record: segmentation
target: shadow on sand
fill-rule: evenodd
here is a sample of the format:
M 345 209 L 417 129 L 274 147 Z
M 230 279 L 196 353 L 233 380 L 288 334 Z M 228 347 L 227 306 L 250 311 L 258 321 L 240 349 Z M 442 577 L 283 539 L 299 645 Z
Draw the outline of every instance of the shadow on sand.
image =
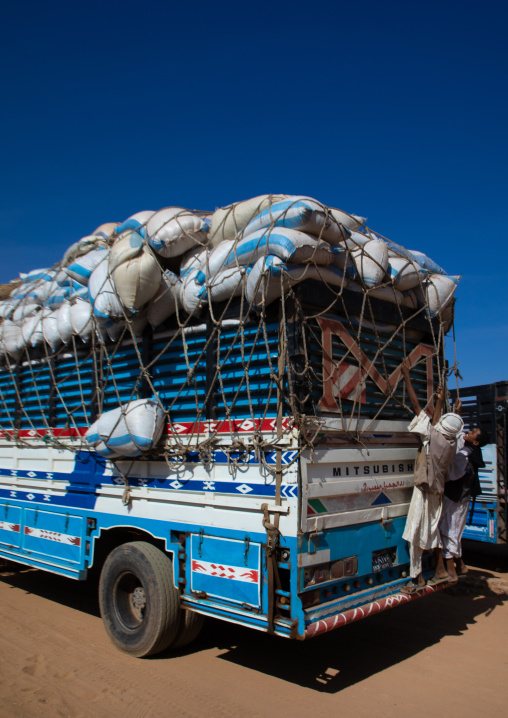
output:
M 188 653 L 206 650 L 220 650 L 219 659 L 321 692 L 336 693 L 394 665 L 439 642 L 447 635 L 462 636 L 481 614 L 487 616 L 500 609 L 508 598 L 508 551 L 484 551 L 474 553 L 474 566 L 457 587 L 445 589 L 427 599 L 414 601 L 306 642 L 290 641 L 218 620 L 208 619 L 200 636 L 191 646 L 177 652 L 167 651 L 151 659 L 170 661 Z M 0 565 L 0 582 L 94 616 L 99 616 L 96 578 L 81 583 L 16 564 Z M 465 562 L 472 563 L 466 550 Z

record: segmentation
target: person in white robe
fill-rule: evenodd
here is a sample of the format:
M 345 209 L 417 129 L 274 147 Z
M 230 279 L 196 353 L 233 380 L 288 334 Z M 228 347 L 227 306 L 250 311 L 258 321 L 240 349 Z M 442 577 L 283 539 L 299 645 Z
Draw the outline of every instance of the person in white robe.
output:
M 453 583 L 457 582 L 458 576 L 467 573 L 467 568 L 462 559 L 462 537 L 466 524 L 471 498 L 475 499 L 481 490 L 478 474 L 478 469 L 485 466 L 480 448 L 489 442 L 489 435 L 479 426 L 467 432 L 461 432 L 457 441 L 457 452 L 447 472 L 442 511 L 439 528 L 442 541 L 442 549 L 438 555 L 438 562 L 436 568 L 436 578 L 441 581 L 446 578 Z
M 422 556 L 425 551 L 431 551 L 439 547 L 441 543 L 439 525 L 446 472 L 456 453 L 457 437 L 463 428 L 463 421 L 457 413 L 447 413 L 441 416 L 444 399 L 443 386 L 439 386 L 436 393 L 437 399 L 432 419 L 421 409 L 409 375 L 409 369 L 404 364 L 402 371 L 409 398 L 416 415 L 410 424 L 408 430 L 419 435 L 423 444 L 416 462 L 414 488 L 403 537 L 410 545 L 410 575 L 412 580 L 400 590 L 406 593 L 413 593 L 425 586 L 422 570 Z

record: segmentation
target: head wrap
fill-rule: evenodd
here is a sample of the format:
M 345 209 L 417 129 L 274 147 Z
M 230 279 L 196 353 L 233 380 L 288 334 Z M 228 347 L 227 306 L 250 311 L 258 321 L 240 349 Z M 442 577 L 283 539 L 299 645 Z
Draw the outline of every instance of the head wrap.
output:
M 456 438 L 461 431 L 463 431 L 464 423 L 462 419 L 458 414 L 452 413 L 443 414 L 434 428 L 448 438 Z

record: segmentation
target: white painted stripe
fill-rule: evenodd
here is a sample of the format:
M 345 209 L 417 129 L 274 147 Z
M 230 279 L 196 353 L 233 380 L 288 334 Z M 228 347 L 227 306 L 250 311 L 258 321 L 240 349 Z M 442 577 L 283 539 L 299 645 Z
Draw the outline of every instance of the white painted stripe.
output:
M 15 532 L 19 532 L 20 530 L 20 525 L 18 524 L 14 524 L 2 521 L 0 521 L 0 530 L 10 531 Z
M 35 538 L 39 538 L 75 546 L 81 546 L 81 541 L 80 537 L 65 534 L 53 531 L 26 526 L 24 530 L 25 535 L 28 535 Z
M 250 569 L 243 567 L 230 566 L 222 563 L 213 563 L 192 559 L 191 571 L 198 573 L 223 578 L 250 583 L 259 583 L 259 572 L 255 569 Z

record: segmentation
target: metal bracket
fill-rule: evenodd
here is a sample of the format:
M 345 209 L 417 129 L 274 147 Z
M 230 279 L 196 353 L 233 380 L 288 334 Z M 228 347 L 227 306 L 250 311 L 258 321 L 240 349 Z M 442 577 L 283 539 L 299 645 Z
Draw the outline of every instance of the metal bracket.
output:
M 316 553 L 319 542 L 320 537 L 325 533 L 322 531 L 318 531 L 317 528 L 309 535 L 308 554 L 312 554 Z
M 204 537 L 204 531 L 202 528 L 199 532 L 199 538 L 198 551 L 198 555 L 201 559 L 202 555 L 202 545 Z

